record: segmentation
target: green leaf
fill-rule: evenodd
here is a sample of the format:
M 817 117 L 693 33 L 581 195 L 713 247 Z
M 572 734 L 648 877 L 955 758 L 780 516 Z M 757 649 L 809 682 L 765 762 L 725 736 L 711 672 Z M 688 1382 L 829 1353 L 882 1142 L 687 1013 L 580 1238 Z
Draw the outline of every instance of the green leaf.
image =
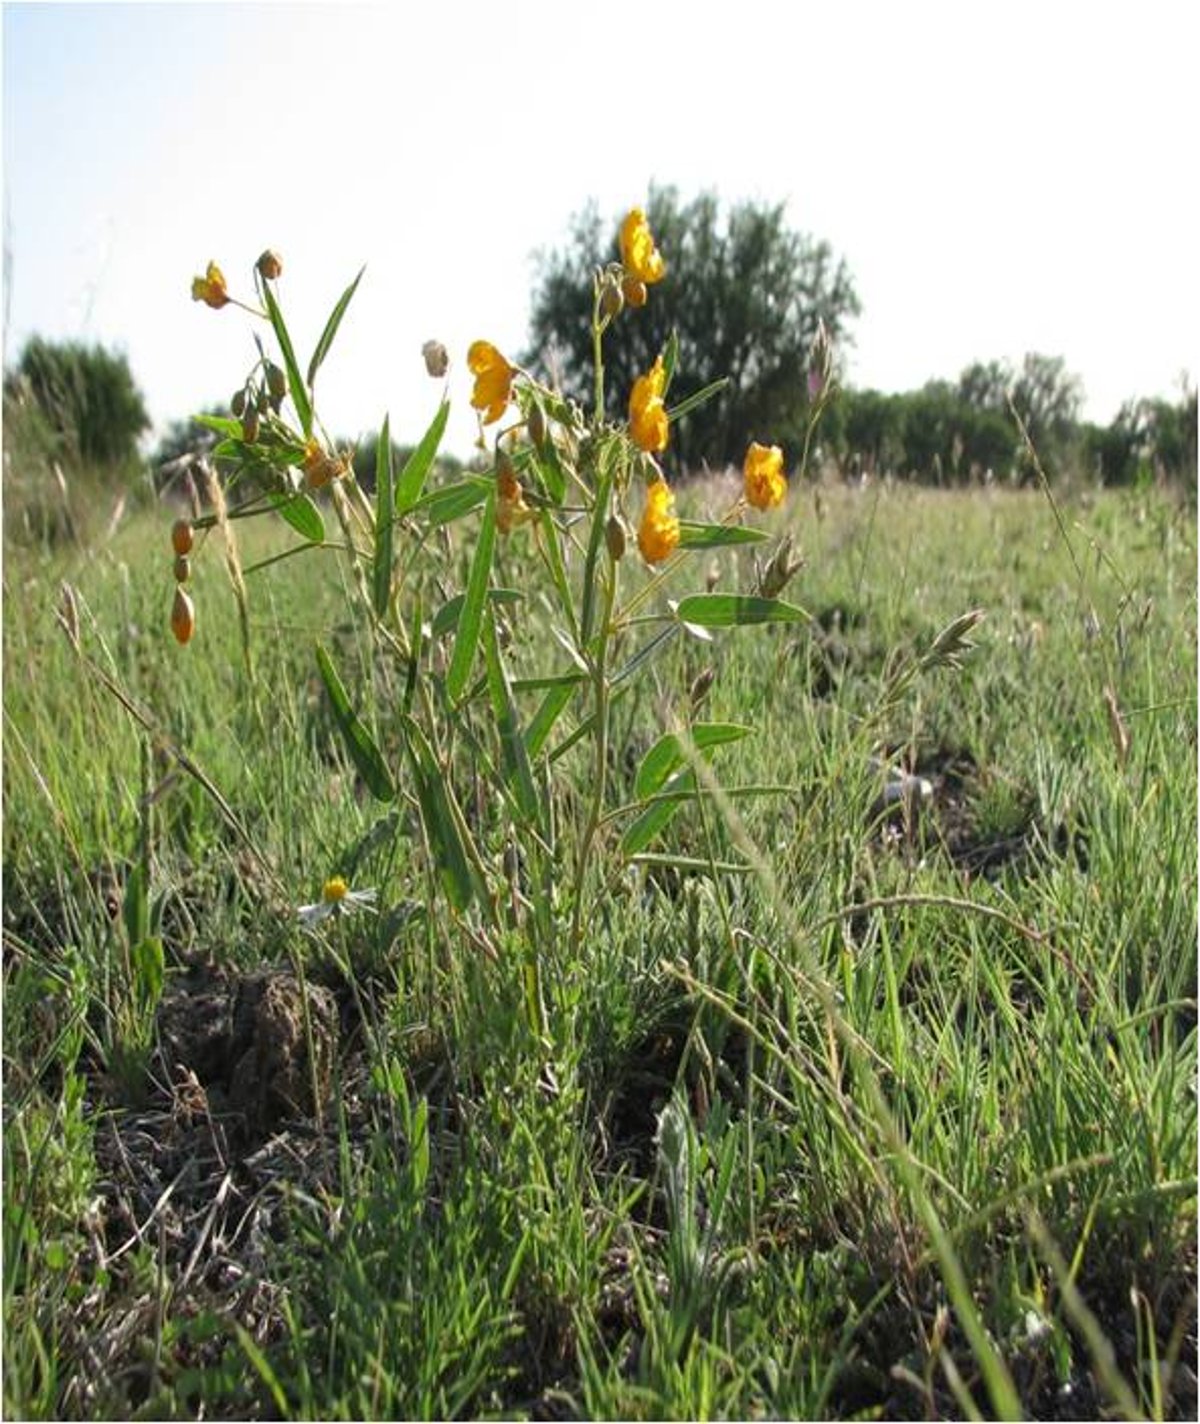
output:
M 678 361 L 679 347 L 678 329 L 673 328 L 662 353 L 665 378 L 663 392 L 664 399 L 669 390 L 674 377 Z
M 393 553 L 393 487 L 389 417 L 386 413 L 378 436 L 376 458 L 376 520 L 373 574 L 373 603 L 376 615 L 380 620 L 386 615 L 391 591 Z
M 419 443 L 407 459 L 396 483 L 395 508 L 396 517 L 401 517 L 415 507 L 420 499 L 425 480 L 435 457 L 445 430 L 450 410 L 450 402 L 443 399 L 432 422 Z
M 459 616 L 454 646 L 446 681 L 447 691 L 452 701 L 458 701 L 465 690 L 479 640 L 491 569 L 496 526 L 495 493 L 494 486 L 487 499 L 472 562 L 463 604 Z
M 265 281 L 261 286 L 267 312 L 276 336 L 286 367 L 290 394 L 299 418 L 304 436 L 308 439 L 312 434 L 313 414 L 311 402 L 300 372 L 287 328 L 277 301 L 269 285 Z
M 792 622 L 808 620 L 810 616 L 805 610 L 781 600 L 750 596 L 718 594 L 698 594 L 685 597 L 675 611 L 679 621 L 710 628 L 739 626 L 775 622 Z
M 382 755 L 370 733 L 351 707 L 346 691 L 325 649 L 319 643 L 316 648 L 318 667 L 330 699 L 336 723 L 358 772 L 374 796 L 381 801 L 391 800 L 396 793 Z
M 436 490 L 425 496 L 413 507 L 413 512 L 423 514 L 432 528 L 452 522 L 469 512 L 484 501 L 495 484 L 492 480 L 469 478 Z
M 548 688 L 537 710 L 526 729 L 524 736 L 527 753 L 530 758 L 537 758 L 560 714 L 568 704 L 578 683 L 583 677 L 573 673 L 556 685 Z
M 346 310 L 365 271 L 365 265 L 343 293 L 333 309 L 315 349 L 308 368 L 308 387 L 312 387 L 318 369 L 328 353 Z
M 687 521 L 680 521 L 680 548 L 707 549 L 764 542 L 770 537 L 767 532 L 751 527 L 732 525 L 710 524 Z
M 642 760 L 635 779 L 634 792 L 639 799 L 652 795 L 660 790 L 670 774 L 678 767 L 689 762 L 687 743 L 688 739 L 698 752 L 710 747 L 737 741 L 753 733 L 754 728 L 740 724 L 720 723 L 698 723 L 691 728 L 689 734 L 668 733 L 658 739 Z
M 447 781 L 420 726 L 408 714 L 401 714 L 400 723 L 412 764 L 421 816 L 437 865 L 438 874 L 448 899 L 456 910 L 462 911 L 469 905 L 474 895 L 475 885 L 452 806 Z
M 318 508 L 308 495 L 302 492 L 291 496 L 275 493 L 268 495 L 268 501 L 299 534 L 311 543 L 320 544 L 325 540 L 325 529 L 323 519 Z
M 458 624 L 466 594 L 461 592 L 448 600 L 438 609 L 431 626 L 431 637 L 438 638 L 453 630 Z M 498 603 L 509 604 L 522 601 L 525 595 L 518 590 L 493 586 L 487 590 L 488 603 Z
M 565 496 L 567 485 L 567 478 L 563 468 L 553 439 L 547 436 L 543 446 L 535 451 L 533 463 L 549 498 L 556 504 L 561 504 Z
M 192 417 L 194 422 L 223 435 L 231 437 L 240 437 L 242 433 L 242 425 L 240 420 L 206 414 L 200 414 Z
M 674 422 L 714 397 L 729 383 L 729 377 L 722 377 L 687 397 L 676 406 L 668 410 L 668 421 Z
M 500 738 L 501 755 L 506 782 L 526 823 L 532 825 L 540 820 L 540 804 L 531 769 L 526 745 L 521 735 L 509 680 L 499 649 L 494 617 L 490 612 L 484 623 L 484 644 L 487 663 L 489 692 Z
M 686 794 L 695 789 L 695 772 L 689 767 L 680 771 L 667 783 L 662 797 L 653 801 L 640 813 L 626 830 L 621 841 L 622 852 L 627 856 L 631 856 L 643 850 L 665 827 L 688 798 Z M 669 793 L 680 793 L 673 798 Z
M 549 511 L 543 509 L 540 513 L 539 525 L 541 532 L 540 548 L 544 553 L 559 599 L 561 609 L 568 622 L 573 637 L 577 636 L 577 623 L 572 590 L 564 567 L 558 529 Z

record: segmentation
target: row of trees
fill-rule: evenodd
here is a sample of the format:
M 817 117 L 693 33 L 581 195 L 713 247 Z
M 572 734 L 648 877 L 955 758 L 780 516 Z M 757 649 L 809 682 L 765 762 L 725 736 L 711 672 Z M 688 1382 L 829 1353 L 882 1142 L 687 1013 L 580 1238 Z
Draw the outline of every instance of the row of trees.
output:
M 676 332 L 680 358 L 672 402 L 724 377 L 728 385 L 672 432 L 672 453 L 686 469 L 740 462 L 749 440 L 765 436 L 798 450 L 809 417 L 814 344 L 822 328 L 836 349 L 844 348 L 860 306 L 852 277 L 828 244 L 788 228 L 784 207 L 743 203 L 724 213 L 711 193 L 683 203 L 674 188 L 652 188 L 646 212 L 660 249 L 669 255 L 667 273 L 644 308 L 625 310 L 605 348 L 605 407 L 617 418 L 632 384 Z M 936 380 L 908 394 L 847 389 L 831 404 L 821 431 L 822 454 L 842 466 L 947 482 L 992 473 L 1000 479 L 1027 471 L 1027 451 L 1011 411 L 1018 411 L 1043 464 L 1051 472 L 1066 466 L 1107 483 L 1126 483 L 1147 473 L 1191 479 L 1196 469 L 1196 393 L 1192 389 L 1177 404 L 1160 400 L 1129 402 L 1108 427 L 1080 422 L 1082 387 L 1060 359 L 1030 353 L 1016 370 L 999 361 L 972 364 L 954 381 Z M 37 431 L 39 448 L 63 463 L 109 466 L 136 458 L 138 439 L 151 423 L 126 359 L 96 346 L 50 343 L 34 337 L 5 381 L 5 412 Z M 546 375 L 582 404 L 592 402 L 591 304 L 594 269 L 615 258 L 615 223 L 591 207 L 571 221 L 566 247 L 541 255 L 531 310 L 531 344 L 521 363 Z M 172 425 L 153 456 L 157 465 L 208 437 L 204 428 L 184 419 Z M 371 484 L 374 442 L 360 445 L 360 475 Z

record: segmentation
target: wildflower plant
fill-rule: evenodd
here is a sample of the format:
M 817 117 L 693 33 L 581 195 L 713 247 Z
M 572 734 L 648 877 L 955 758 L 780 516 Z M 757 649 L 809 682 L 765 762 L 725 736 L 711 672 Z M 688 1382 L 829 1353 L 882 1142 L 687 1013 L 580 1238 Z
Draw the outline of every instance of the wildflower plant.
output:
M 618 339 L 622 312 L 645 303 L 668 267 L 642 212 L 634 208 L 619 228 L 620 259 L 594 272 L 591 325 L 595 403 L 588 413 L 479 338 L 465 359 L 487 467 L 443 484 L 430 479 L 449 413 L 448 393 L 404 467 L 393 470 L 388 418 L 380 429 L 373 499 L 357 485 L 349 452 L 334 449 L 317 414 L 315 382 L 362 275 L 337 301 L 306 368 L 301 368 L 276 290 L 282 259 L 266 252 L 254 267 L 255 303 L 234 299 L 215 263 L 193 285 L 193 297 L 215 308 L 231 303 L 255 314 L 275 338 L 276 356 L 256 334 L 257 359 L 236 392 L 229 417 L 199 417 L 222 437 L 213 453 L 230 473 L 224 522 L 265 515 L 284 518 L 302 541 L 289 554 L 328 545 L 326 514 L 331 506 L 353 574 L 352 595 L 381 662 L 399 670 L 401 691 L 389 726 L 370 729 L 356 711 L 331 652 L 319 642 L 314 655 L 345 748 L 367 788 L 381 803 L 401 798 L 415 810 L 430 888 L 465 934 L 494 953 L 506 942 L 523 945 L 525 1003 L 534 1029 L 546 1032 L 545 965 L 559 945 L 576 961 L 584 930 L 620 871 L 643 857 L 682 803 L 699 795 L 695 761 L 750 733 L 748 726 L 683 719 L 663 729 L 636 769 L 633 803 L 618 804 L 609 760 L 614 705 L 677 638 L 711 639 L 713 629 L 801 620 L 808 615 L 779 596 L 796 570 L 789 541 L 777 549 L 752 593 L 685 592 L 671 599 L 700 555 L 699 580 L 714 550 L 760 544 L 769 532 L 745 522 L 749 511 L 776 509 L 788 493 L 783 452 L 778 445 L 753 443 L 746 455 L 743 487 L 717 523 L 687 518 L 687 491 L 669 483 L 671 428 L 724 385 L 721 380 L 672 405 L 678 350 L 674 337 L 635 384 L 619 418 L 604 409 L 605 340 Z M 540 567 L 550 598 L 559 665 L 520 667 L 523 589 L 497 583 L 506 541 L 525 543 L 511 561 Z M 591 767 L 583 796 L 555 797 L 563 753 L 589 743 Z M 300 911 L 307 928 L 348 905 L 345 882 L 334 876 L 319 902 Z M 831 391 L 828 347 L 816 353 L 821 384 L 811 411 L 809 437 Z M 458 580 L 444 553 L 455 528 L 469 557 Z M 431 376 L 448 372 L 445 348 L 429 341 L 422 352 Z M 476 782 L 471 798 L 452 771 L 465 748 Z M 195 519 L 180 547 L 219 519 L 216 514 Z M 238 502 L 238 483 L 252 471 L 254 494 Z

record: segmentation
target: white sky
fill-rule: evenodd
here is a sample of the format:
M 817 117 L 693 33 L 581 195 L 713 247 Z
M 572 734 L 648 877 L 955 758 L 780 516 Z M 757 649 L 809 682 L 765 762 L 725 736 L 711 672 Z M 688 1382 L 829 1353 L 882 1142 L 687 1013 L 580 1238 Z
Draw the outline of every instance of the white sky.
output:
M 5 361 L 15 360 L 28 335 L 97 341 L 125 351 L 158 425 L 229 396 L 253 361 L 250 317 L 190 302 L 190 279 L 213 257 L 248 297 L 252 261 L 270 244 L 286 261 L 281 294 L 303 362 L 339 292 L 364 262 L 368 269 L 316 393 L 328 429 L 354 437 L 389 413 L 397 440 L 417 440 L 441 393 L 425 374 L 419 348 L 436 335 L 454 356 L 449 449 L 467 455 L 474 435 L 464 351 L 481 336 L 512 354 L 525 345 L 535 250 L 563 245 L 570 217 L 592 197 L 613 217 L 644 200 L 650 181 L 675 184 L 685 200 L 710 187 L 725 200 L 786 201 L 792 226 L 827 240 L 849 264 L 863 305 L 848 366 L 852 383 L 894 391 L 957 375 L 971 360 L 1060 354 L 1085 383 L 1087 417 L 1107 421 L 1127 396 L 1177 394 L 1181 371 L 1197 376 L 1196 67 L 1199 5 L 1145 0 L 1137 6 L 1009 3 L 653 3 L 604 7 L 551 0 L 382 5 L 4 5 Z

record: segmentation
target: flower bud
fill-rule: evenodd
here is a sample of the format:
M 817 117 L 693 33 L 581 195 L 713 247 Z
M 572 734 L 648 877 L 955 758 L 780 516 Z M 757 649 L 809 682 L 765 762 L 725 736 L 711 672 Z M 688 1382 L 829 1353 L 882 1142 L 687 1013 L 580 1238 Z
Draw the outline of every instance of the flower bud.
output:
M 625 301 L 621 285 L 610 272 L 602 280 L 600 295 L 600 310 L 603 317 L 607 320 L 613 320 L 621 311 Z
M 190 560 L 187 555 L 181 554 L 176 556 L 173 567 L 174 571 L 174 576 L 178 584 L 187 582 L 190 577 Z
M 535 446 L 540 449 L 544 446 L 547 434 L 547 429 L 545 416 L 539 401 L 535 398 L 531 404 L 527 420 L 527 427 L 530 439 Z
M 610 557 L 615 561 L 619 561 L 623 557 L 627 547 L 628 539 L 628 532 L 625 522 L 619 514 L 613 513 L 609 518 L 606 525 L 605 536 L 606 547 Z
M 193 527 L 189 521 L 184 519 L 179 519 L 173 524 L 171 532 L 172 546 L 176 555 L 187 555 L 193 547 L 194 537 Z
M 195 626 L 194 606 L 190 597 L 181 587 L 177 587 L 171 614 L 171 629 L 177 641 L 182 645 L 186 645 L 192 637 Z
M 449 355 L 446 348 L 441 342 L 434 340 L 428 340 L 423 344 L 422 353 L 427 372 L 431 378 L 440 379 L 446 375 L 449 365 Z
M 267 280 L 275 280 L 281 275 L 283 268 L 281 256 L 274 249 L 267 249 L 260 256 L 256 265 L 261 276 Z

